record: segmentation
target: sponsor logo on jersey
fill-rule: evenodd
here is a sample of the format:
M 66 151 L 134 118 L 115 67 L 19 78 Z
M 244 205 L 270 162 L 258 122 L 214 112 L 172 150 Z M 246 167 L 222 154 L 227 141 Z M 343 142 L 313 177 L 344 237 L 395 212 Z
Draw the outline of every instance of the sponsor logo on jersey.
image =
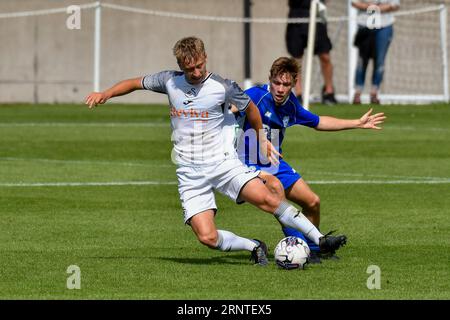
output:
M 203 111 L 194 109 L 195 108 L 189 109 L 183 109 L 177 110 L 175 107 L 171 107 L 170 112 L 170 117 L 187 118 L 197 118 L 208 119 L 209 117 L 208 111 L 204 110 Z

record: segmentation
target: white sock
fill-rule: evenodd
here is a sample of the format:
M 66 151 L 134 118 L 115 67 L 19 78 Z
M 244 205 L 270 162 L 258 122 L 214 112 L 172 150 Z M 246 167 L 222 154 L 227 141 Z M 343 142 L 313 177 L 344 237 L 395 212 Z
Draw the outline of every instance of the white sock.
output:
M 218 242 L 217 240 L 216 248 L 222 251 L 234 251 L 243 250 L 252 251 L 257 245 L 257 243 L 249 239 L 238 236 L 231 232 L 224 230 L 218 230 Z
M 290 227 L 301 231 L 304 235 L 310 239 L 317 245 L 319 244 L 319 238 L 323 236 L 317 228 L 297 209 L 286 201 L 282 201 L 277 209 L 274 214 L 277 219 L 283 226 Z

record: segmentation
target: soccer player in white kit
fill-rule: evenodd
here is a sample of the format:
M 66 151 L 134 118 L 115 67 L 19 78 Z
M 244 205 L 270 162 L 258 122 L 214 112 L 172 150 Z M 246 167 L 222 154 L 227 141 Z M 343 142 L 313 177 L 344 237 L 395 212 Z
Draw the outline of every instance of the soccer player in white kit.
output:
M 258 176 L 260 171 L 253 171 L 240 161 L 234 147 L 235 120 L 229 109 L 232 104 L 245 113 L 250 125 L 258 132 L 262 151 L 272 163 L 277 163 L 279 154 L 263 134 L 261 118 L 257 107 L 235 82 L 223 78 L 206 70 L 207 57 L 202 40 L 195 37 L 188 37 L 180 40 L 175 44 L 173 51 L 181 71 L 165 71 L 146 76 L 122 81 L 105 91 L 92 93 L 85 99 L 90 108 L 105 103 L 108 99 L 142 89 L 168 94 L 174 148 L 171 156 L 177 165 L 178 188 L 184 215 L 184 222 L 190 226 L 200 242 L 208 247 L 224 251 L 246 250 L 251 252 L 251 257 L 255 264 L 264 266 L 268 264 L 266 244 L 260 240 L 244 238 L 225 230 L 217 230 L 214 219 L 217 209 L 214 194 L 214 189 L 237 202 L 248 202 L 269 213 L 273 214 L 282 225 L 298 229 L 315 242 L 325 252 L 333 252 L 346 243 L 346 237 L 342 235 L 338 236 L 324 235 L 298 210 L 278 195 L 272 193 Z

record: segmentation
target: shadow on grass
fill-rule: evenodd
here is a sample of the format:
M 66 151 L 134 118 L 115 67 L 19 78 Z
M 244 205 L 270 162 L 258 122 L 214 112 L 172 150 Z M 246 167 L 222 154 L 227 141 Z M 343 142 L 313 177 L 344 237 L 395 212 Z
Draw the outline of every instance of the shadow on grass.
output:
M 227 255 L 219 256 L 208 258 L 188 258 L 166 257 L 161 257 L 157 259 L 173 262 L 184 264 L 203 265 L 221 264 L 244 265 L 252 264 L 249 257 L 249 254 L 246 255 L 242 254 L 236 255 Z
M 177 263 L 181 264 L 204 265 L 222 264 L 241 265 L 247 265 L 252 264 L 249 254 L 224 254 L 223 256 L 207 257 L 203 258 L 187 257 L 179 258 L 181 257 L 172 257 L 138 256 L 96 256 L 84 257 L 88 259 L 111 260 L 149 260 L 159 260 Z

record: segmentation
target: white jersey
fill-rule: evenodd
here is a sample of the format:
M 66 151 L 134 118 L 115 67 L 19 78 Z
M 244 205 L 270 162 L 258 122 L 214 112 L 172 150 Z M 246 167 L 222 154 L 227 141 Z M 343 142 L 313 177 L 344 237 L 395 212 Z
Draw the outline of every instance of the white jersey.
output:
M 223 78 L 211 72 L 201 83 L 194 85 L 188 83 L 183 72 L 175 71 L 164 71 L 151 75 L 145 76 L 142 80 L 142 85 L 144 89 L 167 94 L 169 101 L 171 124 L 173 132 L 172 139 L 174 146 L 172 158 L 177 165 L 199 166 L 216 164 L 224 160 L 238 158 L 234 146 L 236 120 L 230 110 L 230 103 L 234 104 L 240 111 L 245 111 L 251 100 L 235 82 Z

